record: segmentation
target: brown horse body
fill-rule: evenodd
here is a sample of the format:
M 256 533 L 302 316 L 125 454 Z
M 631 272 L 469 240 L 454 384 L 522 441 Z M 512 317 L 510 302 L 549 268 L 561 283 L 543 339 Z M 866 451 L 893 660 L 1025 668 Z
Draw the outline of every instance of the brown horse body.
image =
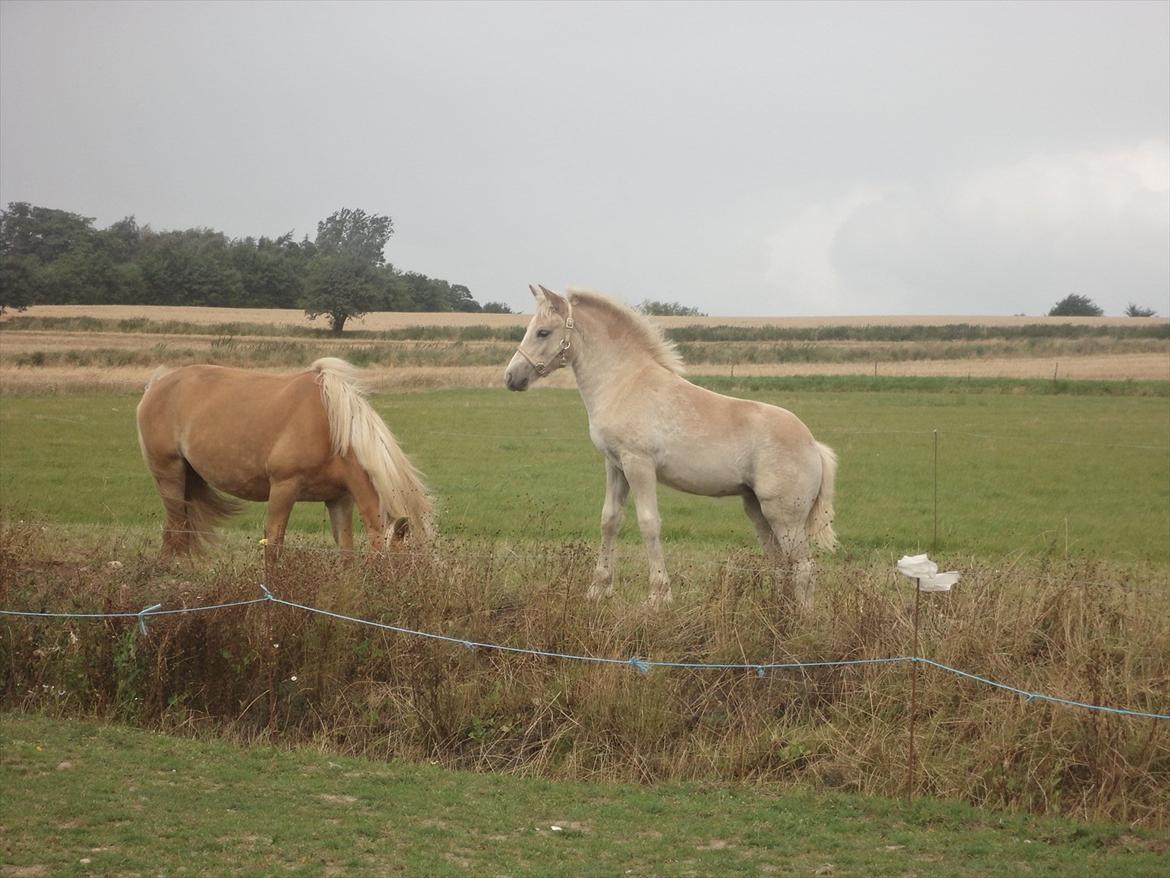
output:
M 192 554 L 208 542 L 214 525 L 241 508 L 234 498 L 268 502 L 265 536 L 270 560 L 279 552 L 293 504 L 302 500 L 325 502 L 335 538 L 341 549 L 352 549 L 352 513 L 355 503 L 368 532 L 371 552 L 380 549 L 387 540 L 408 533 L 430 533 L 431 504 L 420 477 L 355 382 L 353 366 L 328 357 L 313 363 L 309 370 L 290 376 L 276 376 L 245 370 L 206 365 L 187 366 L 154 376 L 148 385 L 136 412 L 142 454 L 157 486 L 166 514 L 163 543 L 163 558 Z

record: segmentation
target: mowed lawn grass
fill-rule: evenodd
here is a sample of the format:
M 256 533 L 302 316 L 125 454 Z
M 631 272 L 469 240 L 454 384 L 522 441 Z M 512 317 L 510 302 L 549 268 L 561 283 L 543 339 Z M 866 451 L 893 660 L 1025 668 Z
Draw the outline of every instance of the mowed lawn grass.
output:
M 135 875 L 508 876 L 906 876 L 1164 876 L 1168 859 L 1165 839 L 1150 831 L 990 812 L 959 804 L 781 792 L 762 786 L 585 784 L 449 771 L 431 766 L 376 763 L 329 754 L 174 738 L 116 726 L 27 715 L 0 714 L 0 874 L 30 876 Z
M 795 392 L 751 394 L 794 411 L 840 456 L 836 526 L 846 552 L 906 552 L 931 549 L 934 527 L 934 434 L 938 430 L 938 551 L 953 556 L 1072 554 L 1165 566 L 1170 560 L 1170 405 L 1165 397 L 1044 395 L 947 392 Z M 456 389 L 375 396 L 373 402 L 427 478 L 439 502 L 441 532 L 457 538 L 496 540 L 596 540 L 604 486 L 603 466 L 588 437 L 586 413 L 576 390 L 537 389 L 523 394 L 489 389 Z M 161 527 L 161 508 L 137 449 L 134 414 L 138 395 L 43 396 L 0 397 L 0 501 L 4 515 L 67 524 L 91 524 L 137 529 Z M 725 553 L 755 547 L 754 534 L 737 498 L 695 498 L 662 487 L 659 493 L 666 545 Z M 292 529 L 324 539 L 328 528 L 322 504 L 301 504 L 294 515 Z M 230 527 L 260 537 L 264 507 L 253 503 Z M 628 555 L 639 538 L 632 513 L 622 533 Z

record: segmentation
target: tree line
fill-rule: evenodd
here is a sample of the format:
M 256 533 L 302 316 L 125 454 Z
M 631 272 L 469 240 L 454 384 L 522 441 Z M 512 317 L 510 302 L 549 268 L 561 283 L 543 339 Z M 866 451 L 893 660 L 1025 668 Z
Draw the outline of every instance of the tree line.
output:
M 1047 316 L 1103 316 L 1104 310 L 1087 296 L 1077 293 L 1071 293 L 1053 306 Z M 1124 316 L 1137 317 L 1154 317 L 1157 312 L 1153 309 L 1130 302 L 1124 312 Z
M 310 317 L 326 316 L 334 332 L 341 332 L 347 320 L 371 311 L 488 312 L 507 313 L 511 310 L 500 302 L 478 303 L 466 285 L 399 269 L 385 260 L 384 249 L 394 230 L 390 217 L 352 209 L 340 209 L 318 224 L 316 237 L 297 240 L 292 235 L 233 238 L 211 228 L 159 232 L 129 216 L 103 229 L 95 228 L 94 219 L 66 211 L 13 202 L 0 212 L 0 310 L 20 310 L 34 304 L 132 304 L 304 309 Z

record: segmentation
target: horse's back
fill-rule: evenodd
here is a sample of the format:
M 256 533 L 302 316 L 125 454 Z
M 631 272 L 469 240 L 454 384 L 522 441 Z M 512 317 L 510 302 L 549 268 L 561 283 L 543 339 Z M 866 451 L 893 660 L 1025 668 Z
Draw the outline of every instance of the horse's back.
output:
M 156 377 L 147 388 L 138 407 L 138 429 L 145 455 L 176 455 L 185 459 L 210 482 L 250 500 L 266 497 L 269 472 L 285 458 L 295 458 L 295 466 L 324 464 L 330 456 L 328 423 L 313 371 L 290 375 L 274 375 L 233 368 L 202 364 L 181 367 Z
M 272 375 L 254 371 L 211 365 L 198 364 L 180 367 L 158 376 L 148 384 L 139 407 L 139 420 L 158 416 L 174 418 L 189 426 L 203 422 L 211 422 L 224 432 L 264 433 L 279 428 L 293 417 L 323 412 L 314 373 L 304 372 L 293 375 Z

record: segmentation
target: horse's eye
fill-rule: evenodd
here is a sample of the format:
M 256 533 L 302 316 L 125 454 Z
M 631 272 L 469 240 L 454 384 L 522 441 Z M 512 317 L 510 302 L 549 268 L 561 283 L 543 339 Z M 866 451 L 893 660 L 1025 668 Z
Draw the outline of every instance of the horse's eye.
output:
M 537 333 L 537 338 L 544 338 L 550 335 L 550 330 L 546 329 L 540 329 Z

